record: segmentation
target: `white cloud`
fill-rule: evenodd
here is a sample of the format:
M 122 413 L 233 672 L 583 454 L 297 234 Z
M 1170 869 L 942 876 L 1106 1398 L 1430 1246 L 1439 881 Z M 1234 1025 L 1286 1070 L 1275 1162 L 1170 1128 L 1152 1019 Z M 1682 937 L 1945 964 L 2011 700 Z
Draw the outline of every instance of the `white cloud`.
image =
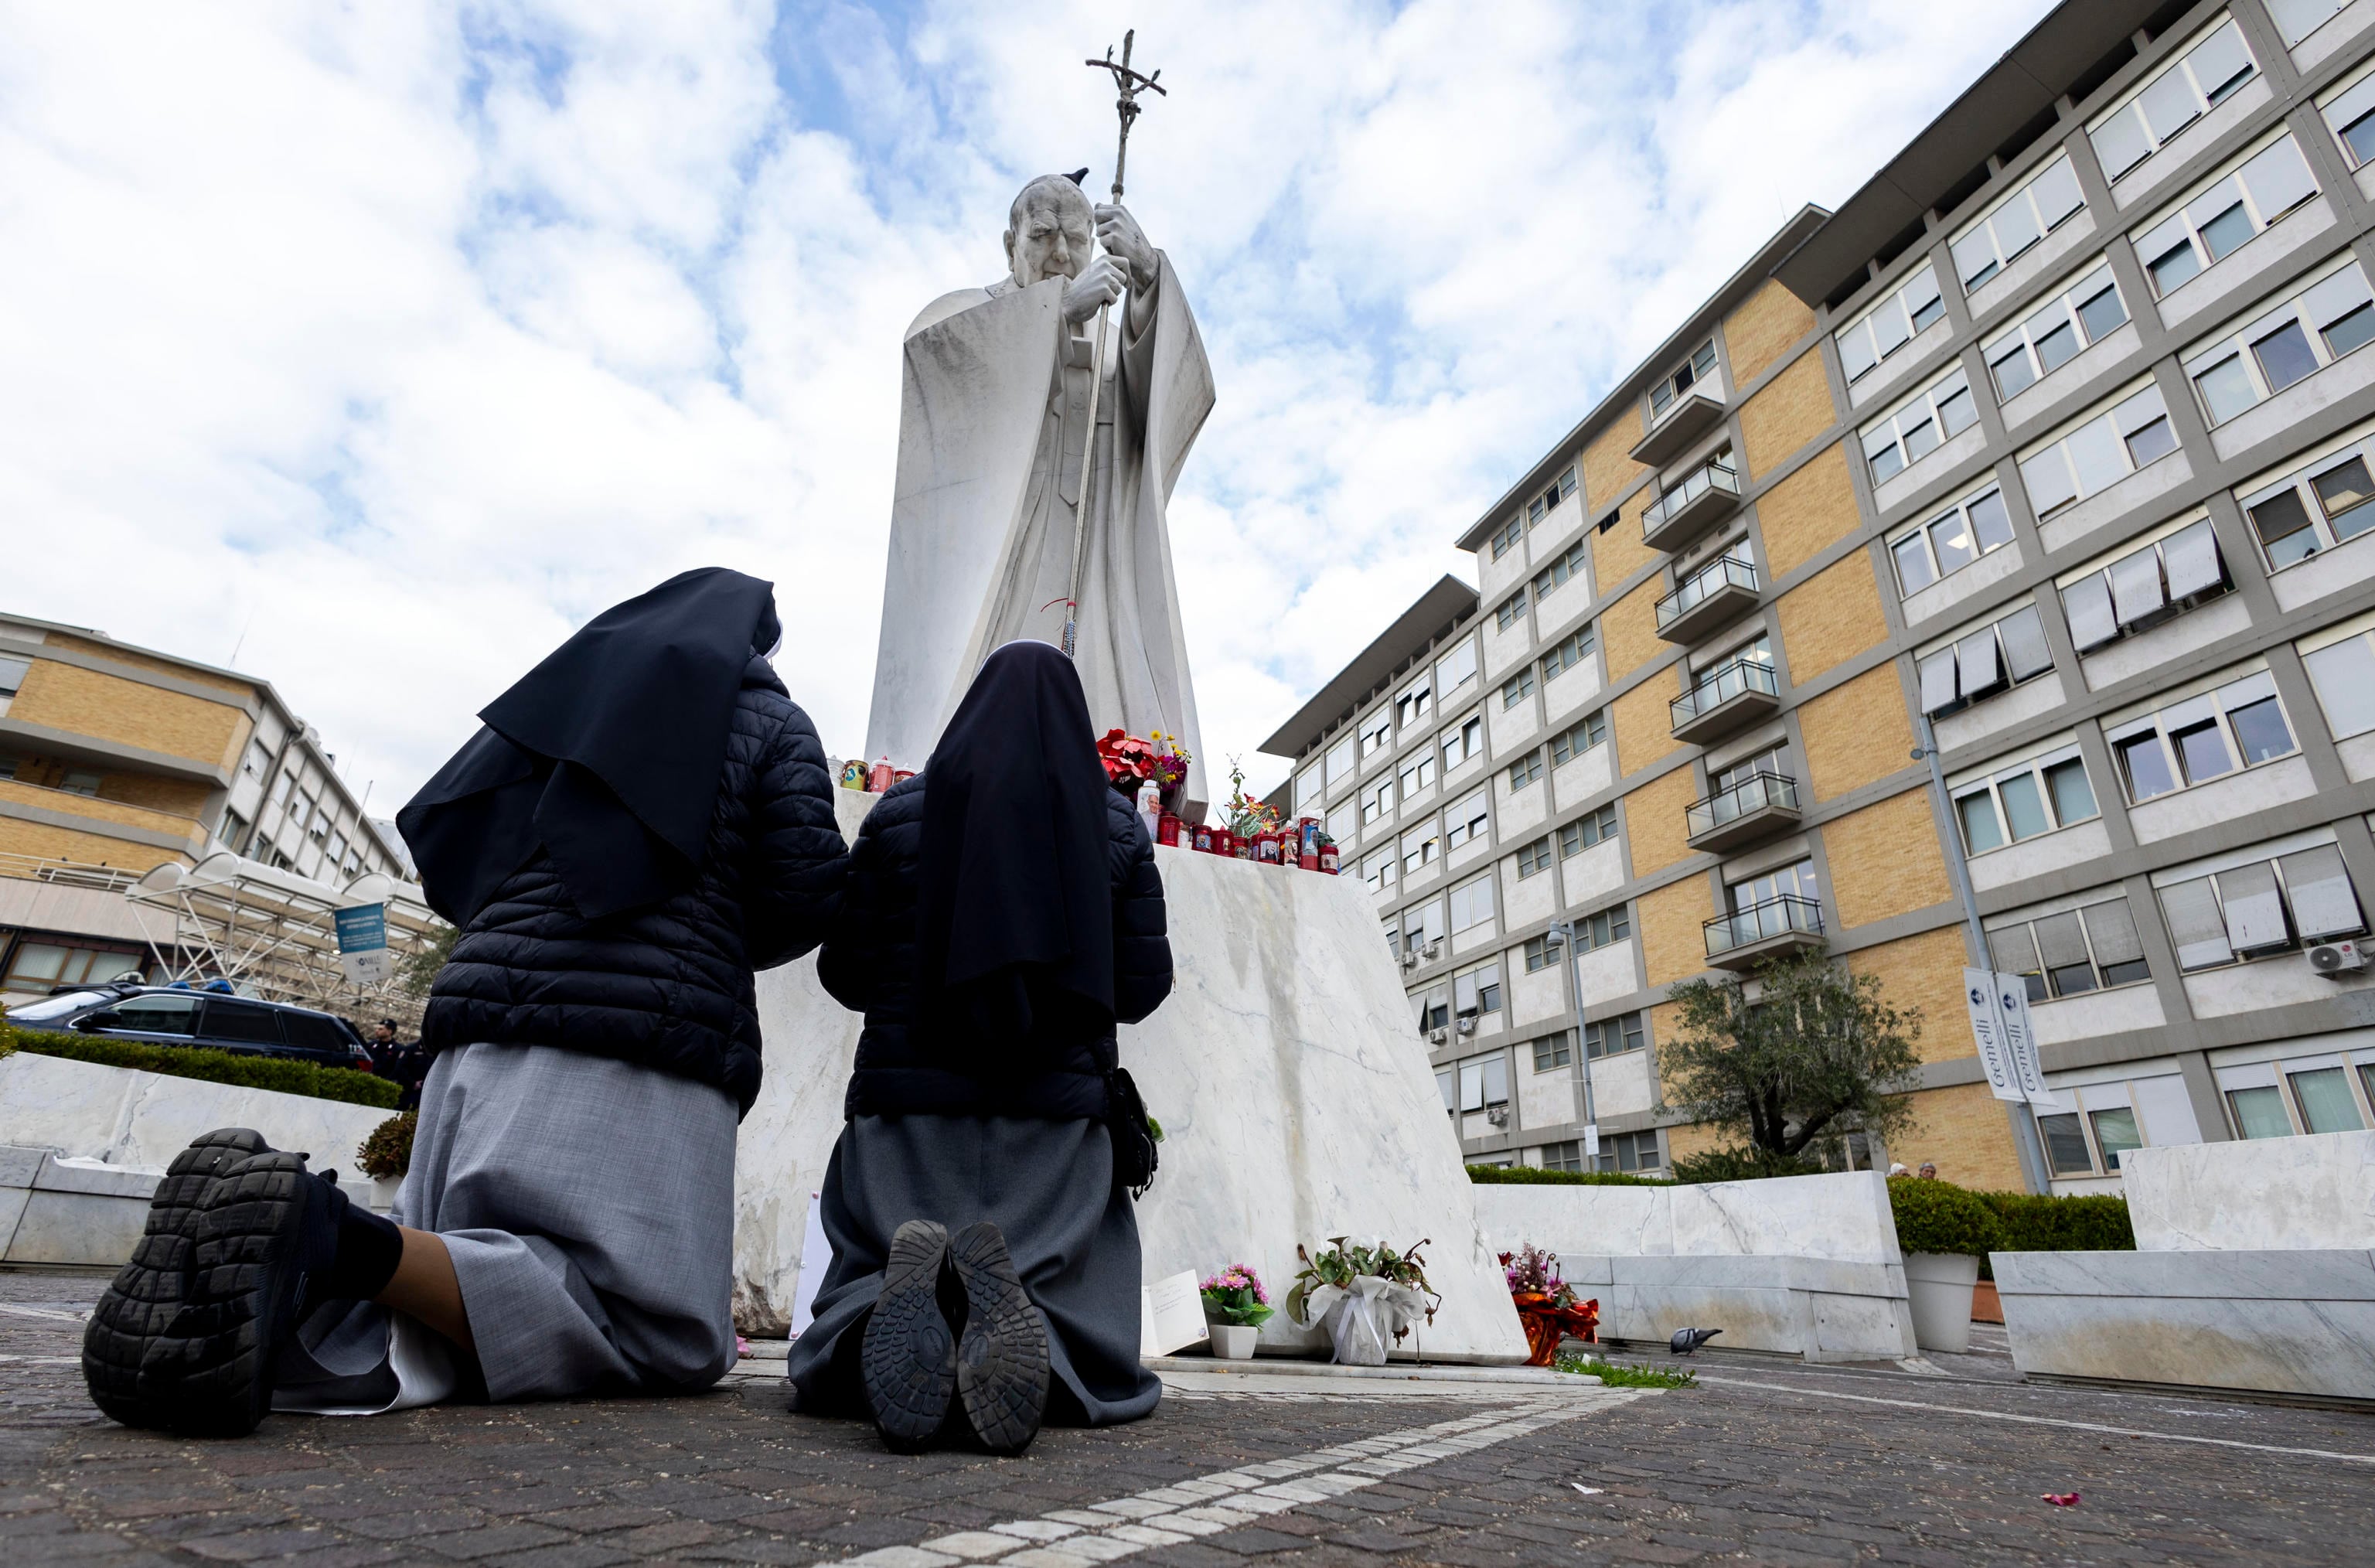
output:
M 13 566 L 7 607 L 219 662 L 246 631 L 241 666 L 273 679 L 388 808 L 467 733 L 473 711 L 590 613 L 683 566 L 719 560 L 776 579 L 786 615 L 786 676 L 837 751 L 860 744 L 874 656 L 904 324 L 931 296 L 997 274 L 1004 204 L 1025 175 L 1086 162 L 1109 180 L 1111 94 L 1080 62 L 1105 43 L 1109 7 L 928 6 L 911 15 L 831 4 L 510 4 L 149 11 L 137 28 L 86 7 L 16 8 L 0 26 L 0 349 L 19 371 L 0 384 L 0 471 Z M 1141 55 L 1176 90 L 1150 106 L 1132 144 L 1130 205 L 1179 264 L 1214 356 L 1221 402 L 1183 478 L 1173 530 L 1209 751 L 1245 754 L 1257 784 L 1282 771 L 1251 747 L 1438 573 L 1465 567 L 1448 540 L 1802 201 L 1837 202 L 2032 22 L 2045 0 L 1908 8 L 1863 0 L 1582 6 L 1318 0 L 1309 6 L 1141 6 Z

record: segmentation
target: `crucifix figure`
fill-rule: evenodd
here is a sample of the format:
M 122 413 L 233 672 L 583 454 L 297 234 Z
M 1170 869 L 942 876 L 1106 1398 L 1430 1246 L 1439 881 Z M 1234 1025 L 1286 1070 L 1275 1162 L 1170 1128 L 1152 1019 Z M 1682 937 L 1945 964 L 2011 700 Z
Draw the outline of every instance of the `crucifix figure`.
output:
M 1165 516 L 1171 491 L 1214 398 L 1210 366 L 1176 273 L 1118 200 L 1128 133 L 1141 90 L 1165 90 L 1129 67 L 1127 41 L 1122 63 L 1087 62 L 1116 76 L 1123 135 L 1110 204 L 1092 204 L 1081 187 L 1088 170 L 1032 179 L 1012 200 L 1003 238 L 1008 276 L 933 300 L 908 327 L 904 343 L 901 434 L 882 617 L 867 753 L 920 767 L 982 660 L 1000 643 L 1026 637 L 1063 646 L 1075 622 L 1076 661 L 1097 727 L 1173 735 L 1194 755 L 1185 801 L 1196 820 L 1209 800 Z

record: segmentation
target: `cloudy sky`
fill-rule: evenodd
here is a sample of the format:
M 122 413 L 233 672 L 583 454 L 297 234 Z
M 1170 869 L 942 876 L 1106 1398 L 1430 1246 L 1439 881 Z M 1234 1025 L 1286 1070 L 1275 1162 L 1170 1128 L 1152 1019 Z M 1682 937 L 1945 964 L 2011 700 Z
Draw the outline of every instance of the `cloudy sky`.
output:
M 837 756 L 861 748 L 877 640 L 904 323 L 932 296 L 998 276 L 1005 206 L 1024 177 L 1085 163 L 1110 181 L 1112 92 L 1081 64 L 1131 21 L 1167 87 L 1133 137 L 1129 206 L 1178 265 L 1213 358 L 1220 399 L 1173 500 L 1172 536 L 1210 759 L 1267 786 L 1284 768 L 1251 749 L 1440 572 L 1471 569 L 1449 541 L 1802 202 L 1835 205 L 2048 9 L 2047 0 L 1645 0 L 1639 3 L 1081 5 L 432 4 L 221 6 L 17 6 L 0 24 L 0 515 L 8 542 L 0 606 L 265 676 L 318 728 L 377 813 L 397 805 L 469 731 L 472 713 L 595 611 L 687 566 L 725 563 L 776 581 L 788 636 L 777 664 Z

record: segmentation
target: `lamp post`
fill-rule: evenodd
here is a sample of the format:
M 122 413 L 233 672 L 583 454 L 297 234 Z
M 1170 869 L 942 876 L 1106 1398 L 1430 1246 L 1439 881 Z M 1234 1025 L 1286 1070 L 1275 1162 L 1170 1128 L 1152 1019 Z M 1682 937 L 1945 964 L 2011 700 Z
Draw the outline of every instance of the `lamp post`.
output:
M 1597 1170 L 1598 1133 L 1589 1055 L 1584 1036 L 1584 1020 L 1577 963 L 1576 928 L 1572 921 L 1563 918 L 1554 921 L 1549 930 L 1561 940 L 1569 1002 L 1576 1020 L 1575 1049 L 1579 1074 L 1578 1082 L 1581 1103 L 1579 1117 L 1585 1131 L 1584 1142 L 1590 1168 Z

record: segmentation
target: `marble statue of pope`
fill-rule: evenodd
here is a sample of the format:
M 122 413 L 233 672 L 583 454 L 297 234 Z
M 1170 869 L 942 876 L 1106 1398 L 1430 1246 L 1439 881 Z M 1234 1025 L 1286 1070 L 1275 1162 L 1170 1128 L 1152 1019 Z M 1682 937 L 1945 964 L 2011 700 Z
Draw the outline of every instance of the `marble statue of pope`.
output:
M 1195 758 L 1185 793 L 1195 821 L 1210 799 L 1170 554 L 1166 501 L 1214 398 L 1210 366 L 1176 272 L 1123 206 L 1091 204 L 1072 176 L 1035 178 L 1013 200 L 1004 241 L 1010 273 L 989 287 L 963 289 L 932 301 L 906 329 L 895 494 L 867 754 L 920 769 L 985 656 L 1005 642 L 1025 638 L 1062 643 L 1099 307 L 1126 299 L 1126 308 L 1111 312 L 1081 545 L 1076 659 L 1096 728 L 1176 736 Z

